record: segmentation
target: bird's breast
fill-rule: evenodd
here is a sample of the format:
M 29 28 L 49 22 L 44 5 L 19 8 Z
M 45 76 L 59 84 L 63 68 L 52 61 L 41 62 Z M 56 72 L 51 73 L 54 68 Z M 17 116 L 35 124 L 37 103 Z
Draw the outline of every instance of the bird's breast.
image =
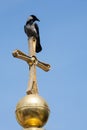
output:
M 29 38 L 30 37 L 33 36 L 37 38 L 38 37 L 37 32 L 34 26 L 32 25 L 33 26 L 28 25 L 25 25 L 25 32 Z

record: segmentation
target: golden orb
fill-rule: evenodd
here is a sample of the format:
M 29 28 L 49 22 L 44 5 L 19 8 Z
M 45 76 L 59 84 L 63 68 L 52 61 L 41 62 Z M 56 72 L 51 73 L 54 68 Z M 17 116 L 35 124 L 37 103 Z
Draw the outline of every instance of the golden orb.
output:
M 38 128 L 44 126 L 48 119 L 50 111 L 48 106 L 45 100 L 37 94 L 36 95 L 34 94 L 29 94 L 31 95 L 27 95 L 21 99 L 18 103 L 16 107 L 16 112 L 15 110 L 16 116 L 16 118 L 18 122 L 22 127 L 27 128 L 32 127 L 36 127 Z

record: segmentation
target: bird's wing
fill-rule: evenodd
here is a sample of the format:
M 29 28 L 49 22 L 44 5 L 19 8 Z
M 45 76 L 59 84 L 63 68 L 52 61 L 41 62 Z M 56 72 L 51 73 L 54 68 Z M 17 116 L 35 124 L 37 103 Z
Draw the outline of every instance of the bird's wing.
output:
M 39 29 L 38 25 L 35 23 L 34 25 L 37 32 L 37 37 L 38 35 L 37 40 L 36 47 L 36 51 L 37 53 L 41 51 L 42 49 L 42 45 L 41 47 L 40 40 Z
M 39 37 L 39 28 L 37 24 L 35 23 L 34 25 L 38 35 Z

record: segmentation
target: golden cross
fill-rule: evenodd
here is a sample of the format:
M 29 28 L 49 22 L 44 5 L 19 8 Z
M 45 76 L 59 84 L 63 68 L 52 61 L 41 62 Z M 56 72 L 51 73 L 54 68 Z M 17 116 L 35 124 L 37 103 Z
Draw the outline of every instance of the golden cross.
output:
M 36 38 L 32 37 L 30 37 L 28 41 L 29 51 L 29 55 L 24 54 L 24 53 L 19 50 L 12 51 L 14 52 L 12 53 L 14 57 L 21 59 L 27 62 L 29 66 L 30 70 L 29 80 L 28 83 L 28 87 L 26 93 L 29 94 L 38 94 L 38 90 L 36 76 L 36 66 L 37 66 L 45 71 L 49 71 L 50 69 L 50 65 L 42 62 L 37 59 L 36 56 Z

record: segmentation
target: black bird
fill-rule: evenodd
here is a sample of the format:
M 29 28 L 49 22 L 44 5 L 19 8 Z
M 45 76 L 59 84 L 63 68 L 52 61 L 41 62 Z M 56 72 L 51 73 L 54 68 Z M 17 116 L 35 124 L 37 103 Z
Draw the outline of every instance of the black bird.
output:
M 42 49 L 42 45 L 41 47 L 40 41 L 39 28 L 37 24 L 36 25 L 35 21 L 41 21 L 34 15 L 30 15 L 29 19 L 27 21 L 25 27 L 24 25 L 24 30 L 28 37 L 28 38 L 34 36 L 35 37 L 37 41 L 36 42 L 36 51 L 37 53 L 41 51 Z

